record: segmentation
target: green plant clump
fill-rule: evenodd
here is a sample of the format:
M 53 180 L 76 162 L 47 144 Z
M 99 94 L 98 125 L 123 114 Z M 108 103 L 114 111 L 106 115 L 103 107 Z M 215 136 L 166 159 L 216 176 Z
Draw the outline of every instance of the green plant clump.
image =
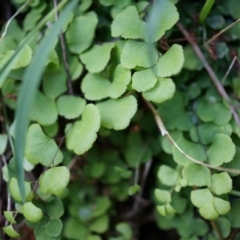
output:
M 2 157 L 2 185 L 6 185 L 1 193 L 1 205 L 4 210 L 0 239 L 12 238 L 46 240 L 112 240 L 157 239 L 163 230 L 166 234 L 165 239 L 195 240 L 240 239 L 240 183 L 240 126 L 239 107 L 240 85 L 238 58 L 240 54 L 238 47 L 240 42 L 239 25 L 235 20 L 239 19 L 240 4 L 233 0 L 199 2 L 170 0 L 145 1 L 141 0 L 76 0 L 72 1 L 22 0 L 13 0 L 0 3 L 0 8 L 12 10 L 0 17 L 0 118 L 2 131 L 0 135 L 0 153 Z M 153 233 L 146 227 L 154 216 Z M 197 16 L 194 22 L 192 16 Z

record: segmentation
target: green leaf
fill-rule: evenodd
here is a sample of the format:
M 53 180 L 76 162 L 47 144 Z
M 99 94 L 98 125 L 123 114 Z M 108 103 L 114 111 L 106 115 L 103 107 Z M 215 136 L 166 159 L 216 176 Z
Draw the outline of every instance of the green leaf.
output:
M 92 235 L 92 234 L 88 236 L 86 240 L 102 240 L 100 236 L 96 235 Z
M 223 238 L 227 238 L 230 235 L 231 231 L 231 224 L 229 220 L 229 219 L 222 217 L 221 217 L 217 219 L 216 220 L 215 222 L 219 230 L 221 235 Z M 215 230 L 214 233 L 217 238 L 218 236 L 218 234 Z
M 15 224 L 16 222 L 12 211 L 4 211 L 4 215 L 7 221 L 12 224 Z
M 111 51 L 115 45 L 114 43 L 104 43 L 106 44 L 99 45 L 95 45 L 89 50 L 81 54 L 80 57 L 81 60 L 85 65 L 88 71 L 92 73 L 96 73 L 100 72 L 105 69 L 110 59 L 110 55 Z
M 125 44 L 122 50 L 121 57 L 121 63 L 123 67 L 130 69 L 132 69 L 136 67 L 142 67 L 146 68 L 150 67 L 157 62 L 158 58 L 158 53 L 155 47 L 149 45 L 145 43 L 136 41 L 128 40 Z M 150 62 L 149 55 L 151 55 L 151 60 Z
M 157 200 L 162 203 L 170 203 L 171 201 L 171 196 L 170 191 L 158 189 L 155 189 L 154 192 L 154 194 Z
M 120 222 L 122 223 L 118 223 L 115 228 L 118 232 L 122 234 L 123 238 L 126 240 L 131 240 L 133 236 L 133 232 L 129 224 L 124 222 Z
M 36 236 L 36 240 L 61 240 L 60 237 L 51 237 L 47 235 L 45 230 L 45 226 L 42 226 L 35 228 L 34 233 L 35 238 Z
M 88 104 L 84 109 L 83 113 L 82 114 L 82 119 L 79 121 L 77 121 L 70 127 L 69 132 L 67 129 L 66 136 L 66 143 L 67 147 L 69 150 L 73 150 L 76 154 L 80 155 L 82 154 L 91 148 L 97 137 L 97 131 L 99 130 L 100 126 L 100 116 L 98 108 L 94 105 L 92 104 Z
M 191 71 L 192 70 L 201 70 L 203 66 L 202 63 L 199 58 L 198 58 L 196 54 L 191 46 L 187 45 L 188 46 L 184 47 L 184 57 L 185 55 L 184 61 L 183 68 L 187 69 Z
M 213 174 L 211 179 L 209 180 L 208 185 L 208 186 L 213 193 L 217 195 L 220 195 L 228 193 L 232 190 L 232 180 L 228 173 L 224 172 L 223 173 L 215 174 Z
M 161 103 L 166 101 L 172 98 L 175 92 L 175 85 L 172 80 L 173 79 L 167 78 L 158 78 L 158 80 L 155 86 L 151 89 L 143 93 L 143 96 L 146 100 L 151 101 L 155 103 Z
M 12 66 L 12 69 L 17 69 L 25 67 L 29 65 L 32 59 L 32 52 L 31 48 L 27 45 L 25 46 L 24 46 L 21 53 L 17 59 L 16 63 L 15 61 L 13 68 Z
M 203 162 L 206 160 L 206 155 L 203 147 L 199 144 L 193 143 L 183 138 L 181 138 L 176 141 L 176 142 L 181 149 L 187 154 L 191 157 Z M 175 147 L 173 147 L 173 155 L 174 161 L 180 165 L 185 166 L 189 163 L 192 162 L 183 154 Z
M 30 115 L 30 119 L 37 122 L 41 125 L 45 126 L 53 124 L 57 119 L 57 110 L 54 101 L 44 95 L 40 92 L 37 92 L 32 106 L 29 115 Z
M 69 239 L 77 240 L 82 239 L 86 239 L 87 236 L 89 231 L 87 226 L 82 222 L 76 219 L 72 218 L 68 218 L 65 224 L 64 229 L 64 236 Z
M 120 97 L 126 90 L 129 83 L 131 79 L 131 72 L 130 70 L 125 68 L 120 64 L 118 64 L 114 71 L 112 84 L 111 84 L 109 89 L 108 92 L 108 96 L 111 98 L 115 99 Z
M 133 74 L 132 79 L 132 85 L 133 89 L 134 89 L 139 92 L 144 92 L 154 87 L 157 81 L 157 79 L 152 69 L 145 69 L 147 70 L 138 71 Z
M 220 133 L 215 135 L 213 142 L 207 151 L 207 155 L 209 160 L 209 163 L 214 166 L 219 166 L 223 164 L 225 162 L 230 162 L 233 158 L 235 154 L 236 150 L 236 148 L 234 144 L 229 136 L 225 134 Z
M 219 216 L 217 212 L 211 203 L 207 204 L 199 209 L 199 211 L 202 217 L 204 217 L 206 219 L 211 220 L 215 219 Z
M 66 39 L 71 52 L 78 54 L 82 53 L 85 50 L 91 45 L 94 38 L 95 31 L 98 21 L 98 19 L 96 13 L 92 11 L 91 11 L 83 15 L 78 17 L 73 20 L 70 25 L 66 33 Z
M 176 8 L 172 3 L 167 0 L 160 0 L 153 4 L 153 5 L 150 13 L 148 17 L 148 21 L 147 28 L 145 32 L 145 41 L 148 42 L 155 42 L 159 40 L 165 33 L 167 30 L 171 29 L 178 20 L 179 19 L 179 15 Z
M 159 77 L 163 78 L 164 77 L 169 77 L 178 73 L 179 73 L 182 68 L 184 61 L 183 49 L 181 45 L 175 44 L 173 44 L 167 52 L 162 56 L 161 56 L 159 60 L 154 68 L 156 76 Z
M 51 237 L 58 237 L 61 233 L 63 226 L 63 224 L 61 220 L 59 219 L 49 219 L 49 220 L 45 226 L 45 230 L 47 235 Z
M 130 196 L 132 196 L 138 193 L 141 189 L 141 188 L 138 184 L 134 184 L 134 185 L 130 187 L 128 192 Z
M 7 145 L 8 137 L 6 134 L 0 134 L 0 155 L 4 153 Z
M 240 207 L 240 199 L 236 199 L 231 202 L 231 207 L 230 211 L 228 215 L 231 222 L 232 229 L 233 228 L 239 228 L 240 226 L 240 213 L 239 215 Z
M 46 71 L 43 76 L 43 91 L 46 96 L 52 99 L 54 99 L 63 93 L 67 90 L 66 79 L 65 73 L 63 69 L 53 69 Z
M 201 23 L 203 24 L 206 18 L 209 14 L 215 1 L 216 0 L 206 0 L 206 1 L 203 7 L 200 12 L 199 17 L 200 24 Z
M 137 102 L 134 96 L 129 96 L 119 99 L 115 100 L 111 99 L 97 104 L 96 106 L 97 106 L 100 112 L 101 118 L 101 125 L 106 128 L 110 129 L 121 130 L 126 128 L 129 124 L 131 119 L 135 114 L 137 110 Z
M 9 226 L 3 227 L 3 231 L 9 236 L 13 238 L 17 238 L 21 236 L 14 230 L 12 225 L 7 225 Z
M 22 211 L 24 216 L 28 221 L 33 222 L 38 222 L 42 219 L 43 215 L 43 213 L 41 209 L 37 207 L 31 202 L 28 202 L 24 204 L 23 207 Z
M 110 82 L 104 77 L 100 74 L 97 74 L 87 73 L 83 79 L 83 80 L 81 84 L 81 89 L 84 94 L 85 98 L 89 100 L 100 100 L 106 98 L 108 95 L 108 91 L 110 87 Z
M 206 206 L 209 204 L 212 204 L 213 200 L 213 196 L 210 191 L 210 190 L 206 188 L 204 189 L 195 190 L 191 191 L 191 200 L 194 206 L 198 207 L 199 208 Z
M 217 102 L 211 102 L 211 100 L 203 98 L 199 103 L 197 109 L 197 113 L 200 119 L 205 122 L 210 122 L 212 121 L 220 125 L 226 124 L 231 120 L 232 116 L 230 109 L 226 107 L 223 103 Z
M 219 215 L 224 215 L 228 213 L 230 211 L 231 207 L 229 202 L 221 199 L 219 198 L 214 197 L 213 202 L 213 206 Z
M 67 167 L 63 166 L 59 167 L 54 167 L 49 169 L 45 172 L 42 175 L 41 173 L 39 184 L 40 188 L 43 193 L 52 193 L 52 194 L 57 196 L 61 196 L 68 184 L 70 179 L 70 173 Z
M 183 168 L 182 173 L 183 176 L 187 181 L 188 186 L 196 186 L 200 187 L 205 186 L 207 185 L 208 181 L 211 177 L 211 175 L 210 171 L 207 167 L 190 163 Z
M 38 124 L 31 124 L 27 132 L 26 143 L 25 152 L 25 156 L 30 163 L 35 164 L 41 163 L 42 165 L 47 166 L 53 166 L 57 165 L 62 162 L 63 158 L 63 156 L 57 145 L 54 140 L 51 139 L 44 134 L 41 128 Z
M 9 185 L 10 192 L 12 196 L 15 200 L 19 202 L 23 202 L 21 197 L 19 188 L 17 179 L 15 178 L 11 178 Z M 33 197 L 31 186 L 30 182 L 28 182 L 24 181 L 24 186 L 25 194 L 24 201 L 31 201 L 31 200 Z
M 49 202 L 44 203 L 44 209 L 45 209 L 48 216 L 52 218 L 60 218 L 64 213 L 64 209 L 62 201 L 57 197 L 53 197 Z
M 83 111 L 86 104 L 86 101 L 83 99 L 82 98 L 68 95 L 64 95 L 58 98 L 56 103 L 58 112 L 60 116 L 64 116 L 67 119 L 73 119 L 79 117 Z
M 92 221 L 90 226 L 90 230 L 97 233 L 103 233 L 107 231 L 109 227 L 109 220 L 110 220 L 108 216 L 109 215 L 103 215 L 97 218 Z
M 113 37 L 118 37 L 120 36 L 126 39 L 126 38 L 137 39 L 142 39 L 144 35 L 144 28 L 147 24 L 141 20 L 137 10 L 135 6 L 130 6 L 126 8 L 122 11 L 122 12 L 118 14 L 112 23 L 111 28 L 111 33 Z
M 166 165 L 161 165 L 161 166 L 158 171 L 157 175 L 160 182 L 167 186 L 175 186 L 179 177 L 180 174 L 178 170 L 172 168 Z
M 98 197 L 96 200 L 96 202 L 94 206 L 94 211 L 93 215 L 94 217 L 98 217 L 102 215 L 107 212 L 107 211 L 110 207 L 111 206 L 111 202 L 110 202 L 109 198 L 105 197 Z

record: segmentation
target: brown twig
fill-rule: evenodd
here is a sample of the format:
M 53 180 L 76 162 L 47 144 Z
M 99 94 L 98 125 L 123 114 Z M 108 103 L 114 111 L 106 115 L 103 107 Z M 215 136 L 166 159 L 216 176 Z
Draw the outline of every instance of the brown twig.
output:
M 215 222 L 212 220 L 210 222 L 212 226 L 212 227 L 215 231 L 217 235 L 219 240 L 223 240 L 223 238 L 219 229 Z
M 69 67 L 68 60 L 66 44 L 63 32 L 61 30 L 60 35 L 60 42 L 62 51 L 62 55 L 63 59 L 64 67 L 66 74 L 67 78 L 68 90 L 69 94 L 73 95 L 72 80 Z M 58 13 L 56 10 L 55 15 L 56 22 L 58 19 Z M 57 0 L 53 0 L 54 2 L 54 6 L 56 9 L 57 5 Z
M 163 130 L 166 133 L 162 136 L 166 135 L 167 137 L 170 141 L 177 149 L 181 154 L 182 154 L 188 159 L 196 164 L 204 166 L 215 170 L 227 172 L 231 173 L 235 173 L 240 174 L 240 170 L 229 168 L 219 167 L 215 167 L 206 163 L 204 163 L 190 156 L 181 149 L 173 139 L 169 133 L 167 131 L 160 116 L 151 103 L 145 100 L 146 103 L 152 112 L 154 116 L 154 118 L 161 133 L 162 133 Z
M 205 43 L 208 45 L 222 34 L 229 29 L 239 22 L 240 22 L 240 18 L 225 28 L 215 35 Z
M 207 71 L 213 82 L 217 90 L 222 97 L 228 104 L 232 113 L 233 116 L 237 124 L 240 126 L 240 120 L 238 115 L 234 108 L 231 105 L 231 101 L 228 95 L 223 87 L 220 82 L 218 78 L 213 70 L 206 60 L 202 52 L 198 46 L 192 39 L 189 33 L 188 32 L 180 22 L 179 23 L 178 21 L 177 26 L 182 33 L 188 41 L 192 46 L 193 49 Z

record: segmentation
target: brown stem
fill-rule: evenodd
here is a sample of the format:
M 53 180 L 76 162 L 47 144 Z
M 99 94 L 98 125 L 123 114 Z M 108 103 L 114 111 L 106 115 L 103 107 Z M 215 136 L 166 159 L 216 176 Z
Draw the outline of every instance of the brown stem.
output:
M 238 115 L 234 108 L 231 105 L 231 101 L 228 95 L 223 87 L 220 82 L 218 78 L 213 70 L 206 60 L 202 52 L 198 46 L 192 39 L 189 33 L 188 32 L 180 22 L 179 23 L 178 21 L 177 26 L 182 33 L 188 41 L 192 46 L 193 49 L 207 71 L 215 86 L 217 90 L 222 97 L 228 104 L 232 113 L 233 116 L 237 124 L 240 126 L 240 120 Z
M 218 238 L 219 240 L 223 240 L 223 238 L 218 227 L 214 221 L 212 219 L 210 222 L 212 226 L 212 227 L 215 231 L 218 236 Z

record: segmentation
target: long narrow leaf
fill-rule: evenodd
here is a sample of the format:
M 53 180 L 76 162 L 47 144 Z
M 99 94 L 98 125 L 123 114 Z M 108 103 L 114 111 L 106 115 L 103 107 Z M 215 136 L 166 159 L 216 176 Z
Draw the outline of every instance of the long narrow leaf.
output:
M 209 14 L 215 1 L 216 0 L 207 0 L 204 5 L 199 15 L 199 21 L 200 23 L 204 23 L 205 20 Z
M 45 24 L 51 18 L 55 15 L 55 11 L 57 11 L 63 7 L 68 1 L 69 0 L 62 0 L 57 6 L 56 8 L 55 8 L 51 11 L 37 24 L 36 28 L 27 35 L 22 41 L 16 49 L 14 53 L 11 57 L 4 65 L 0 70 L 1 70 L 0 75 L 0 88 L 1 88 L 5 80 L 9 74 L 17 58 L 21 53 L 21 50 L 22 52 L 24 46 L 31 42 L 31 41 L 35 35 Z
M 19 97 L 18 101 L 18 105 L 16 113 L 16 127 L 15 132 L 16 136 L 15 143 L 15 161 L 17 173 L 17 178 L 21 196 L 24 203 L 25 199 L 24 178 L 23 161 L 26 133 L 29 120 L 28 117 L 30 107 L 35 95 L 39 82 L 44 70 L 47 59 L 54 46 L 63 25 L 68 18 L 71 12 L 76 5 L 77 1 L 73 1 L 68 4 L 64 11 L 60 15 L 59 20 L 54 24 L 50 31 L 43 39 L 39 47 L 34 55 L 33 59 L 26 71 L 23 78 L 23 83 L 21 91 Z

